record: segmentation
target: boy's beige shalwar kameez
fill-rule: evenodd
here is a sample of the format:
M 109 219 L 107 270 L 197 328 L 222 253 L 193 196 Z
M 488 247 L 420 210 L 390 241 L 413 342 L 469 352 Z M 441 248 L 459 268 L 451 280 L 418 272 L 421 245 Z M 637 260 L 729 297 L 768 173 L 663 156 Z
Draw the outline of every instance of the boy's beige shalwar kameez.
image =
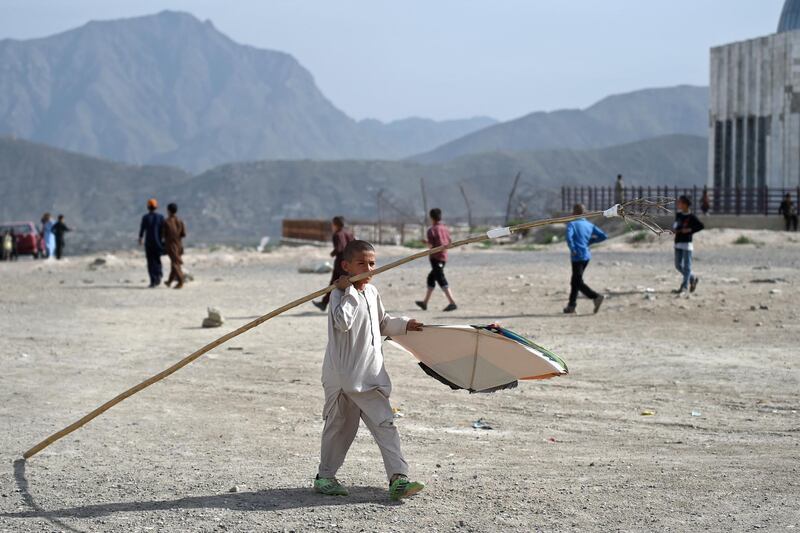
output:
M 391 317 L 385 311 L 376 287 L 367 284 L 362 292 L 351 286 L 345 290 L 335 289 L 331 294 L 328 322 L 328 343 L 323 365 L 322 380 L 325 396 L 323 415 L 325 422 L 322 438 L 319 478 L 333 478 L 341 466 L 358 430 L 360 420 L 364 420 L 380 449 L 388 478 L 396 474 L 408 474 L 408 466 L 402 455 L 399 436 L 389 401 L 391 382 L 385 368 L 381 345 L 383 336 L 396 336 L 406 334 L 408 319 Z

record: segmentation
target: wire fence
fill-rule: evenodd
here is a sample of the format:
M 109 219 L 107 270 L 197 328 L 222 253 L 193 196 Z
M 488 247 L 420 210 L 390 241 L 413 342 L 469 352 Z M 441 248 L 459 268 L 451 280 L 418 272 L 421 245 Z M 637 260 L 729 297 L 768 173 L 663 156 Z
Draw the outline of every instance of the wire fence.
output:
M 710 187 L 646 186 L 617 188 L 613 186 L 605 187 L 565 187 L 561 189 L 561 208 L 563 212 L 571 212 L 573 204 L 582 203 L 589 211 L 605 209 L 612 205 L 636 198 L 659 196 L 675 198 L 685 195 L 691 199 L 693 207 L 699 211 L 725 215 L 778 215 L 779 208 L 787 193 L 791 196 L 796 205 L 800 204 L 800 188 L 756 187 L 752 188 L 740 187 L 729 188 L 721 187 Z

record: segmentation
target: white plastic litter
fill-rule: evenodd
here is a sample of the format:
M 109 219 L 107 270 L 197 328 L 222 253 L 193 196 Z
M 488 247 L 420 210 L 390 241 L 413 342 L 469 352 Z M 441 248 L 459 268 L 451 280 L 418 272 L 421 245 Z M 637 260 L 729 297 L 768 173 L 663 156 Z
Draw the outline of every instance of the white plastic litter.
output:
M 492 239 L 494 239 L 509 236 L 511 235 L 511 231 L 510 227 L 503 227 L 501 228 L 496 228 L 492 229 L 487 232 L 487 236 Z

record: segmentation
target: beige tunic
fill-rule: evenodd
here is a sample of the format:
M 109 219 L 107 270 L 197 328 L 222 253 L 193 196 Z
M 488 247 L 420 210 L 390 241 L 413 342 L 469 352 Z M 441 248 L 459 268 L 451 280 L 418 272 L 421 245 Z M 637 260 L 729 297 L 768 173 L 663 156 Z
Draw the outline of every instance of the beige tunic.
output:
M 350 286 L 345 290 L 335 289 L 331 294 L 328 322 L 328 343 L 323 365 L 322 382 L 325 394 L 324 418 L 328 415 L 336 404 L 339 394 L 345 393 L 362 406 L 362 411 L 378 425 L 392 417 L 388 402 L 369 401 L 372 391 L 377 391 L 387 399 L 391 392 L 391 382 L 385 367 L 381 345 L 383 336 L 405 335 L 409 318 L 392 317 L 386 313 L 376 287 L 368 284 L 361 292 Z

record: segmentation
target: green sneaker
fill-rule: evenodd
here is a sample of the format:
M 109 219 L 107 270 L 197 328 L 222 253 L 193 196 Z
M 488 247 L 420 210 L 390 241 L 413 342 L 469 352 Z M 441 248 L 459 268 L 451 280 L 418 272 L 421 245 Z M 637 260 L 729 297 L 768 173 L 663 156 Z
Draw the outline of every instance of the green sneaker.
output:
M 314 481 L 314 490 L 319 493 L 331 496 L 347 496 L 350 494 L 345 487 L 341 485 L 339 481 L 335 478 L 316 478 Z
M 424 489 L 424 483 L 409 481 L 407 477 L 403 476 L 400 476 L 396 479 L 390 485 L 389 491 L 391 500 L 396 501 L 413 496 Z

